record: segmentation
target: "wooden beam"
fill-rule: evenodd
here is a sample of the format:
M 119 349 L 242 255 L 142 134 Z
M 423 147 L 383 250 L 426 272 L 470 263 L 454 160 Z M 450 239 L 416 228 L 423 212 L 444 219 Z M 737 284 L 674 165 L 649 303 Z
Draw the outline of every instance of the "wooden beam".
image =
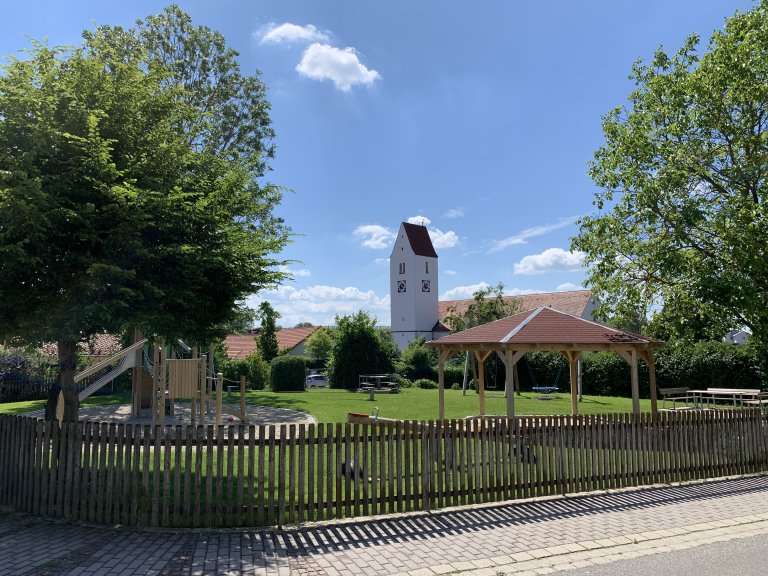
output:
M 572 411 L 572 415 L 578 415 L 578 391 L 577 387 L 578 369 L 578 362 L 581 352 L 572 350 L 559 350 L 565 356 L 569 363 L 570 383 L 570 387 Z
M 651 410 L 654 414 L 658 412 L 657 399 L 657 388 L 656 381 L 655 364 L 653 356 L 653 350 L 644 350 L 640 352 L 641 357 L 645 360 L 648 366 L 649 374 L 650 393 L 651 401 Z
M 505 350 L 504 354 L 499 354 L 505 365 L 505 391 L 507 415 L 508 418 L 514 418 L 515 414 L 514 398 L 515 378 L 516 371 L 515 368 L 518 361 L 524 356 L 525 352 L 510 350 Z
M 485 415 L 484 372 L 484 361 L 488 356 L 489 354 L 480 353 L 476 352 L 475 355 L 478 362 L 478 380 L 477 384 L 479 395 L 479 411 L 481 417 Z
M 445 420 L 445 384 L 444 369 L 445 363 L 453 354 L 448 351 L 442 351 L 439 353 L 438 364 L 438 386 L 439 408 L 439 420 Z
M 630 352 L 631 386 L 632 396 L 633 414 L 640 414 L 639 395 L 639 383 L 637 359 L 637 350 L 631 350 Z

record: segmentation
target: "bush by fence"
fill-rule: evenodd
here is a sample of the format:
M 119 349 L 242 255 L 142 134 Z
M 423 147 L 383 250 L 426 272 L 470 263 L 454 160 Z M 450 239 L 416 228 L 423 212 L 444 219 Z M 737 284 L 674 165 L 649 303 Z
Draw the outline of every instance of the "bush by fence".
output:
M 425 422 L 260 426 L 241 429 L 204 427 L 157 427 L 87 422 L 56 424 L 25 417 L 0 415 L 0 505 L 29 513 L 62 517 L 70 520 L 143 526 L 190 527 L 268 526 L 325 519 L 438 508 L 522 498 L 762 472 L 768 471 L 768 435 L 765 418 L 758 409 L 647 414 L 552 416 Z
M 304 357 L 290 356 L 278 356 L 271 361 L 270 378 L 270 386 L 271 390 L 276 392 L 287 391 L 303 391 L 306 387 L 306 365 Z
M 246 376 L 246 387 L 250 390 L 262 390 L 268 387 L 270 376 L 270 364 L 264 360 L 257 354 L 253 354 L 244 359 L 228 358 L 220 362 L 220 368 L 226 380 L 235 381 L 239 381 L 240 376 Z

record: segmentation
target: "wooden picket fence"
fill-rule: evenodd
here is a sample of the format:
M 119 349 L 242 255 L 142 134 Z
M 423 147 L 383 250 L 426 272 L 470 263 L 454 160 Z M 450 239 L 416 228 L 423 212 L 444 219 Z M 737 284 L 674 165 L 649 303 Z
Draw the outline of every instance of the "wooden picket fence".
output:
M 157 427 L 88 422 L 59 425 L 23 416 L 0 415 L 0 506 L 21 511 L 89 522 L 143 526 L 186 527 L 280 526 L 314 520 L 430 509 L 531 497 L 763 472 L 768 471 L 768 422 L 760 409 L 728 410 L 631 415 L 625 414 L 499 418 L 429 422 L 252 426 L 239 430 L 233 427 Z

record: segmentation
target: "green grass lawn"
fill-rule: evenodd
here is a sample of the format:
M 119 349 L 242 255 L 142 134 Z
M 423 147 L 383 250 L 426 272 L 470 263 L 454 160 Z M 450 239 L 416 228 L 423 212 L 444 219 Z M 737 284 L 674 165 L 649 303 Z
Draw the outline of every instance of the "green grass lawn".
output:
M 247 392 L 247 403 L 252 404 L 293 409 L 311 414 L 319 422 L 344 422 L 348 412 L 371 414 L 375 406 L 379 409 L 379 416 L 385 418 L 416 420 L 435 420 L 438 416 L 438 390 L 404 389 L 399 394 L 377 394 L 374 401 L 370 401 L 368 394 L 331 389 L 313 389 L 304 392 L 282 393 L 255 391 Z M 545 396 L 525 391 L 521 396 L 515 396 L 515 409 L 517 415 L 570 414 L 571 410 L 570 394 L 560 393 Z M 445 390 L 446 418 L 453 419 L 479 414 L 479 395 L 469 390 L 465 396 L 458 390 Z M 603 413 L 632 412 L 631 398 L 585 396 L 579 406 L 580 413 Z M 44 407 L 44 401 L 23 402 L 0 404 L 0 413 L 23 414 Z M 130 393 L 121 393 L 106 396 L 90 397 L 83 402 L 83 406 L 130 403 Z M 506 400 L 489 391 L 486 396 L 486 414 L 506 414 Z M 239 403 L 238 394 L 226 394 L 225 403 Z M 650 411 L 650 400 L 640 400 L 641 411 Z

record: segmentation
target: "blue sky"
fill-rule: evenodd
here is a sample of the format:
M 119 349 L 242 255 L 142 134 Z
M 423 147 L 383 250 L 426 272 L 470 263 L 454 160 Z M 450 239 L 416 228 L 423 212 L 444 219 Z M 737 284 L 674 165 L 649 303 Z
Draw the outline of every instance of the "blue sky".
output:
M 587 175 L 588 162 L 602 142 L 601 115 L 625 102 L 632 86 L 627 76 L 635 59 L 649 59 L 658 45 L 674 52 L 689 33 L 698 32 L 705 41 L 736 10 L 748 10 L 754 2 L 739 0 L 550 1 L 356 0 L 200 0 L 177 2 L 196 22 L 222 32 L 239 54 L 244 72 L 260 71 L 268 89 L 278 153 L 268 180 L 290 189 L 278 211 L 297 235 L 282 256 L 292 261 L 293 280 L 249 300 L 252 305 L 265 298 L 280 312 L 283 327 L 303 321 L 331 325 L 334 315 L 366 310 L 389 325 L 388 256 L 400 221 L 426 222 L 440 258 L 439 292 L 442 299 L 466 298 L 483 285 L 502 283 L 510 294 L 579 288 L 585 276 L 579 255 L 569 252 L 569 238 L 577 233 L 575 218 L 593 212 L 594 185 Z M 46 1 L 6 2 L 0 22 L 0 53 L 9 54 L 27 46 L 26 36 L 56 44 L 79 43 L 81 31 L 96 24 L 129 25 L 136 19 L 162 10 L 167 2 L 90 0 Z

